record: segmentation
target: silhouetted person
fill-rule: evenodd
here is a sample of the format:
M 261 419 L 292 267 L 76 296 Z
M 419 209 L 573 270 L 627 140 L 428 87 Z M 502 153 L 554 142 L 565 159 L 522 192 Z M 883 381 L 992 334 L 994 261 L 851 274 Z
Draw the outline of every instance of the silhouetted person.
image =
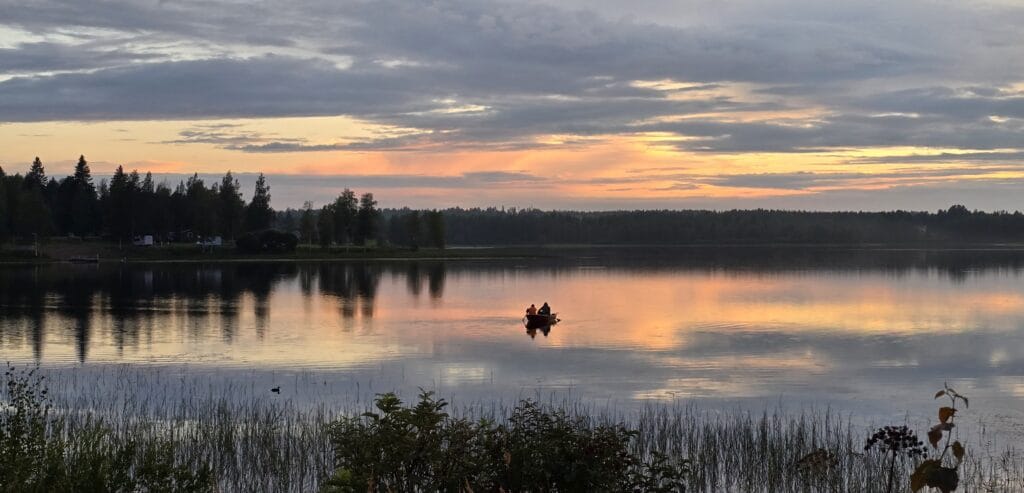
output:
M 538 311 L 538 314 L 543 315 L 550 315 L 551 313 L 551 309 L 546 301 Z
M 538 311 L 534 304 L 531 304 L 526 310 L 527 315 L 537 315 Z

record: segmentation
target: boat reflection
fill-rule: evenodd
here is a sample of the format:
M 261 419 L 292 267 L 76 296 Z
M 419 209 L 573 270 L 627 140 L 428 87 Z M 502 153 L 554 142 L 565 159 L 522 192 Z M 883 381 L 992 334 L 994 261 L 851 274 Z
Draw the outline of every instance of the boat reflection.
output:
M 550 334 L 551 327 L 560 321 L 555 313 L 546 315 L 544 314 L 527 314 L 523 319 L 527 334 L 532 338 L 535 338 L 538 330 L 546 337 Z

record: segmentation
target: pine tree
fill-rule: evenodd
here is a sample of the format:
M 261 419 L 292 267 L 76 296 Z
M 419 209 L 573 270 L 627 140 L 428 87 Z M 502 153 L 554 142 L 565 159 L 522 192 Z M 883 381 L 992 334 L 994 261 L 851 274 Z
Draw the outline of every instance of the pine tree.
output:
M 245 212 L 244 230 L 251 231 L 266 229 L 270 227 L 272 223 L 274 215 L 273 209 L 270 206 L 271 197 L 269 192 L 271 188 L 267 184 L 264 174 L 260 173 L 257 180 L 253 197 Z
M 242 198 L 238 181 L 233 176 L 229 170 L 221 181 L 218 193 L 220 212 L 221 234 L 226 239 L 233 239 L 241 226 L 245 209 L 245 204 Z

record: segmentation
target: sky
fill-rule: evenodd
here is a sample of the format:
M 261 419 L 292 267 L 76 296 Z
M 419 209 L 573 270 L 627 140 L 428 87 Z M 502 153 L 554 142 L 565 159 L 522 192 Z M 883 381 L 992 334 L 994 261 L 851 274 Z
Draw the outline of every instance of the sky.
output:
M 322 205 L 346 187 L 374 194 L 383 207 L 505 206 L 569 209 L 795 208 L 817 210 L 933 210 L 957 203 L 984 210 L 1017 210 L 1024 199 L 1024 1 L 741 0 L 375 1 L 236 1 L 0 0 L 0 164 L 7 173 L 23 172 L 38 155 L 51 175 L 69 174 L 80 153 L 85 155 L 99 180 L 119 166 L 151 172 L 172 184 L 194 172 L 214 178 L 231 169 L 249 190 L 259 171 L 268 174 L 275 208 Z

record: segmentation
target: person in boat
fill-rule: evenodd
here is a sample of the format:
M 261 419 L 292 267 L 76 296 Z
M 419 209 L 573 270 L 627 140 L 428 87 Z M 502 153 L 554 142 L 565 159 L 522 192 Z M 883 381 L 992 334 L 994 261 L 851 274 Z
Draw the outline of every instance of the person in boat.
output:
M 538 311 L 534 304 L 531 304 L 526 310 L 526 314 L 529 315 L 535 315 L 539 312 Z
M 544 302 L 542 306 L 538 311 L 537 313 L 540 315 L 551 315 L 551 309 L 548 304 L 547 302 Z

